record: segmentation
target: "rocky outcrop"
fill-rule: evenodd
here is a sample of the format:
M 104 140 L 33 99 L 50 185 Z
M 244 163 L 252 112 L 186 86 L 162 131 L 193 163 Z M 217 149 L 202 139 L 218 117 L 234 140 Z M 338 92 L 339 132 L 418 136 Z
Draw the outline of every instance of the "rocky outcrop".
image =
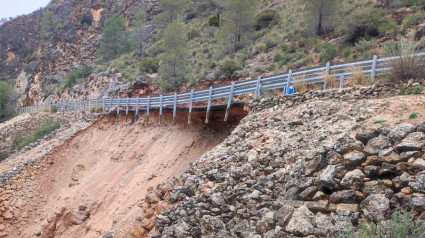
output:
M 0 79 L 16 83 L 16 90 L 21 96 L 19 105 L 31 105 L 38 104 L 45 99 L 47 91 L 64 79 L 66 73 L 82 64 L 91 64 L 96 58 L 96 52 L 102 32 L 103 23 L 105 19 L 115 13 L 122 12 L 128 5 L 134 4 L 124 14 L 130 24 L 138 9 L 137 5 L 142 5 L 147 9 L 147 14 L 150 19 L 160 11 L 157 0 L 146 0 L 135 2 L 131 0 L 105 1 L 65 1 L 57 0 L 50 3 L 46 8 L 38 10 L 28 15 L 20 16 L 0 26 Z M 63 29 L 60 38 L 56 43 L 40 39 L 40 22 L 47 9 L 51 11 L 62 21 Z M 84 26 L 82 19 L 91 19 Z
M 304 101 L 297 111 L 290 110 L 298 101 L 288 99 L 282 104 L 271 109 L 267 107 L 267 100 L 254 103 L 254 109 L 260 111 L 245 118 L 242 122 L 224 142 L 205 155 L 180 177 L 176 186 L 163 198 L 168 203 L 176 203 L 177 205 L 164 207 L 156 217 L 156 228 L 159 232 L 152 237 L 245 237 L 326 237 L 345 230 L 348 219 L 355 226 L 363 221 L 373 221 L 378 222 L 389 219 L 394 211 L 404 210 L 424 221 L 425 217 L 424 203 L 425 191 L 425 140 L 422 130 L 424 123 L 416 125 L 400 124 L 392 128 L 381 126 L 377 128 L 364 128 L 351 135 L 346 132 L 353 129 L 358 118 L 349 112 L 341 113 L 341 108 L 335 108 L 323 101 Z M 334 130 L 324 135 L 319 131 Z M 347 91 L 346 95 L 350 98 L 354 94 Z M 291 96 L 302 98 L 305 94 Z M 348 124 L 341 118 L 344 114 Z

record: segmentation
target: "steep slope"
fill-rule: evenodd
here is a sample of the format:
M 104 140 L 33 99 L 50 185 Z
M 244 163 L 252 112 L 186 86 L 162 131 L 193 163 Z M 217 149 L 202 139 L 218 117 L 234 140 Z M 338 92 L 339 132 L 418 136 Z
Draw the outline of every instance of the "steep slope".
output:
M 283 97 L 256 102 L 252 105 L 258 112 L 247 116 L 225 141 L 203 156 L 175 182 L 177 186 L 170 192 L 165 191 L 159 186 L 155 194 L 169 203 L 178 204 L 164 209 L 156 219 L 159 234 L 153 237 L 306 237 L 312 234 L 316 237 L 347 236 L 348 219 L 355 225 L 367 220 L 379 221 L 390 218 L 393 211 L 404 210 L 419 218 L 423 226 L 425 215 L 423 204 L 425 195 L 424 177 L 425 121 L 425 99 L 424 95 L 373 98 L 377 95 L 392 95 L 390 90 L 380 87 L 328 92 L 308 92 L 290 97 Z M 152 207 L 157 203 L 147 201 Z M 416 116 L 410 116 L 414 111 Z
M 6 223 L 0 228 L 0 237 L 32 237 L 36 236 L 47 237 L 98 237 L 106 233 L 119 222 L 131 217 L 138 209 L 138 202 L 146 195 L 149 188 L 165 182 L 176 174 L 181 174 L 191 163 L 224 139 L 230 132 L 232 125 L 204 125 L 196 120 L 197 114 L 195 112 L 192 126 L 186 124 L 186 118 L 174 126 L 169 124 L 166 114 L 162 125 L 153 122 L 158 119 L 153 111 L 150 126 L 145 126 L 142 118 L 135 124 L 127 124 L 123 116 L 117 123 L 114 116 L 110 119 L 106 116 L 98 120 L 88 128 L 77 133 L 54 148 L 45 148 L 41 145 L 1 164 L 2 175 L 13 170 L 13 166 L 19 167 L 19 171 L 9 177 L 8 181 L 1 184 L 0 193 L 4 199 L 1 204 L 1 221 Z M 53 138 L 43 144 L 52 144 L 59 138 Z M 39 151 L 43 151 L 46 155 L 39 157 Z M 186 117 L 187 113 L 183 113 L 177 118 Z M 20 168 L 17 163 L 26 164 Z M 27 163 L 29 158 L 33 163 Z

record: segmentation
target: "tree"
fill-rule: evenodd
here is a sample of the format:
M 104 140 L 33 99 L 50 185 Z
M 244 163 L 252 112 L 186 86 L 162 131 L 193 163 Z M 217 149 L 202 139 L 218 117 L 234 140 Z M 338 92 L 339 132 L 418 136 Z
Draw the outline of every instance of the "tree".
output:
M 40 23 L 41 31 L 41 38 L 45 40 L 50 40 L 54 42 L 58 41 L 60 38 L 61 32 L 62 34 L 63 21 L 58 18 L 52 11 L 48 10 L 47 10 L 43 16 Z
M 177 89 L 185 80 L 185 76 L 187 72 L 186 60 L 188 59 L 187 38 L 186 30 L 184 25 L 174 21 L 165 29 L 163 34 L 164 46 L 165 52 L 160 55 L 160 63 L 159 72 L 162 77 L 161 86 L 164 90 Z
M 155 19 L 156 23 L 158 27 L 163 29 L 173 22 L 173 21 L 182 19 L 183 14 L 186 9 L 188 4 L 188 0 L 160 0 L 159 4 L 162 11 Z
M 333 27 L 335 20 L 334 18 L 337 12 L 338 7 L 340 0 L 305 0 L 306 9 L 309 17 L 311 32 L 314 35 L 322 35 L 325 31 L 330 29 Z
M 105 20 L 103 30 L 103 35 L 100 41 L 100 47 L 97 53 L 101 60 L 109 60 L 117 58 L 120 54 L 127 53 L 131 50 L 131 42 L 126 35 L 126 31 L 125 18 L 117 14 L 115 14 Z
M 17 97 L 15 92 L 13 90 L 13 86 L 8 83 L 4 81 L 0 81 L 0 122 L 2 122 L 9 119 L 10 118 L 15 114 L 14 109 L 16 105 L 16 101 Z
M 223 20 L 222 35 L 223 43 L 230 43 L 234 51 L 236 51 L 243 47 L 245 44 L 251 40 L 251 32 L 253 32 L 255 23 L 256 7 L 257 0 L 223 0 L 222 5 L 224 9 L 223 14 Z
M 143 57 L 143 52 L 147 44 L 147 42 L 149 38 L 149 30 L 150 26 L 147 25 L 147 17 L 146 10 L 143 8 L 136 12 L 135 16 L 131 25 L 132 29 L 130 33 L 130 36 L 134 38 L 137 43 L 139 57 Z

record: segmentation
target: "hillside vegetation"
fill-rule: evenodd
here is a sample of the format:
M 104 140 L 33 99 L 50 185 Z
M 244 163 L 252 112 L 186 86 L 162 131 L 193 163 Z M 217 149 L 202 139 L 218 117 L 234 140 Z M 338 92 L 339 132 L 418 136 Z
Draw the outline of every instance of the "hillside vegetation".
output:
M 369 58 L 374 54 L 385 55 L 393 49 L 401 35 L 419 42 L 419 47 L 423 47 L 425 42 L 418 26 L 423 22 L 425 16 L 423 0 L 411 1 L 386 1 L 382 2 L 370 0 L 352 1 L 321 0 L 255 1 L 228 0 L 224 1 L 176 1 L 160 0 L 159 4 L 163 11 L 151 21 L 144 19 L 131 23 L 129 28 L 124 32 L 131 36 L 138 35 L 134 33 L 149 24 L 154 25 L 157 29 L 146 45 L 143 37 L 133 40 L 133 46 L 129 48 L 123 47 L 117 54 L 109 55 L 103 59 L 115 59 L 99 63 L 99 69 L 103 70 L 108 67 L 117 72 L 121 72 L 129 84 L 140 74 L 160 73 L 161 78 L 153 77 L 165 90 L 176 90 L 182 85 L 189 85 L 208 80 L 223 80 L 229 78 L 252 77 L 258 74 L 274 73 L 332 62 Z M 108 24 L 104 28 L 103 40 L 107 38 Z M 99 53 L 104 52 L 102 45 Z

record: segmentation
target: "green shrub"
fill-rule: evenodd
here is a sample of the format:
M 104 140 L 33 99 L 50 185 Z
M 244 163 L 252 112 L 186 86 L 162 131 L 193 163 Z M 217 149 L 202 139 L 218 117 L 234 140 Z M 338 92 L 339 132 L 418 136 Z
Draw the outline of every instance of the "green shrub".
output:
M 210 26 L 219 27 L 220 23 L 219 18 L 216 16 L 214 16 L 210 18 L 208 22 Z
M 356 237 L 365 238 L 419 238 L 421 234 L 425 228 L 425 226 L 413 217 L 409 215 L 409 213 L 404 211 L 402 212 L 397 211 L 393 213 L 392 218 L 390 221 L 381 222 L 377 223 L 373 222 L 367 223 L 365 222 L 361 223 L 359 229 L 355 233 L 355 228 L 352 224 L 350 219 L 346 219 L 345 224 L 344 231 L 340 231 L 333 237 L 356 238 Z
M 402 24 L 403 28 L 406 29 L 419 25 L 425 17 L 423 12 L 421 12 L 414 14 L 410 15 L 403 19 Z
M 72 88 L 75 84 L 80 83 L 88 76 L 93 72 L 93 68 L 87 65 L 83 65 L 72 71 L 67 74 L 64 80 L 61 84 L 61 89 L 68 89 Z
M 193 29 L 189 31 L 188 34 L 188 39 L 191 40 L 197 38 L 201 36 L 200 32 L 196 29 Z
M 422 91 L 422 86 L 415 86 L 413 90 L 413 93 L 416 94 L 420 94 Z
M 269 50 L 271 48 L 275 47 L 277 44 L 274 40 L 270 39 L 266 39 L 265 41 L 266 49 Z
M 147 57 L 146 57 L 142 59 L 140 64 L 141 70 L 142 72 L 147 73 L 157 73 L 158 71 L 159 66 L 159 62 L 157 58 Z
M 84 25 L 88 26 L 92 25 L 93 19 L 91 14 L 85 14 L 81 16 L 79 20 L 81 25 L 85 26 Z
M 326 63 L 326 62 L 330 61 L 336 57 L 338 53 L 338 50 L 336 46 L 327 42 L 326 42 L 322 45 L 321 54 L 321 61 L 322 63 Z
M 255 25 L 255 29 L 258 31 L 264 28 L 277 24 L 279 19 L 279 12 L 273 9 L 266 9 L 257 16 L 257 20 Z
M 218 74 L 219 76 L 224 75 L 228 77 L 229 77 L 233 75 L 235 71 L 239 70 L 241 68 L 235 61 L 228 59 L 227 60 L 226 59 L 222 65 L 220 65 Z
M 292 45 L 284 43 L 285 44 L 282 44 L 281 48 L 284 53 L 294 53 L 295 51 Z
M 94 106 L 90 108 L 90 112 L 93 113 L 99 113 L 103 111 L 103 107 L 101 106 Z
M 50 107 L 50 111 L 53 113 L 59 112 L 57 111 L 59 110 L 57 106 L 54 105 Z
M 414 112 L 410 114 L 409 119 L 416 119 L 418 117 L 418 113 Z
M 20 136 L 15 138 L 12 143 L 12 147 L 17 150 L 20 150 L 26 146 L 37 141 L 38 140 L 51 133 L 60 127 L 65 122 L 61 119 L 50 117 L 49 117 L 39 126 L 35 128 L 34 132 L 30 135 L 26 136 Z
M 388 33 L 390 33 L 394 34 L 396 30 L 397 26 L 397 22 L 394 20 L 393 19 L 385 21 L 380 24 L 379 24 L 378 28 L 379 36 L 384 36 Z
M 375 8 L 359 8 L 352 13 L 346 21 L 344 28 L 344 33 L 346 40 L 351 43 L 355 43 L 360 39 L 379 36 L 380 33 L 378 27 L 383 21 L 382 18 L 385 14 L 385 12 L 383 9 Z

